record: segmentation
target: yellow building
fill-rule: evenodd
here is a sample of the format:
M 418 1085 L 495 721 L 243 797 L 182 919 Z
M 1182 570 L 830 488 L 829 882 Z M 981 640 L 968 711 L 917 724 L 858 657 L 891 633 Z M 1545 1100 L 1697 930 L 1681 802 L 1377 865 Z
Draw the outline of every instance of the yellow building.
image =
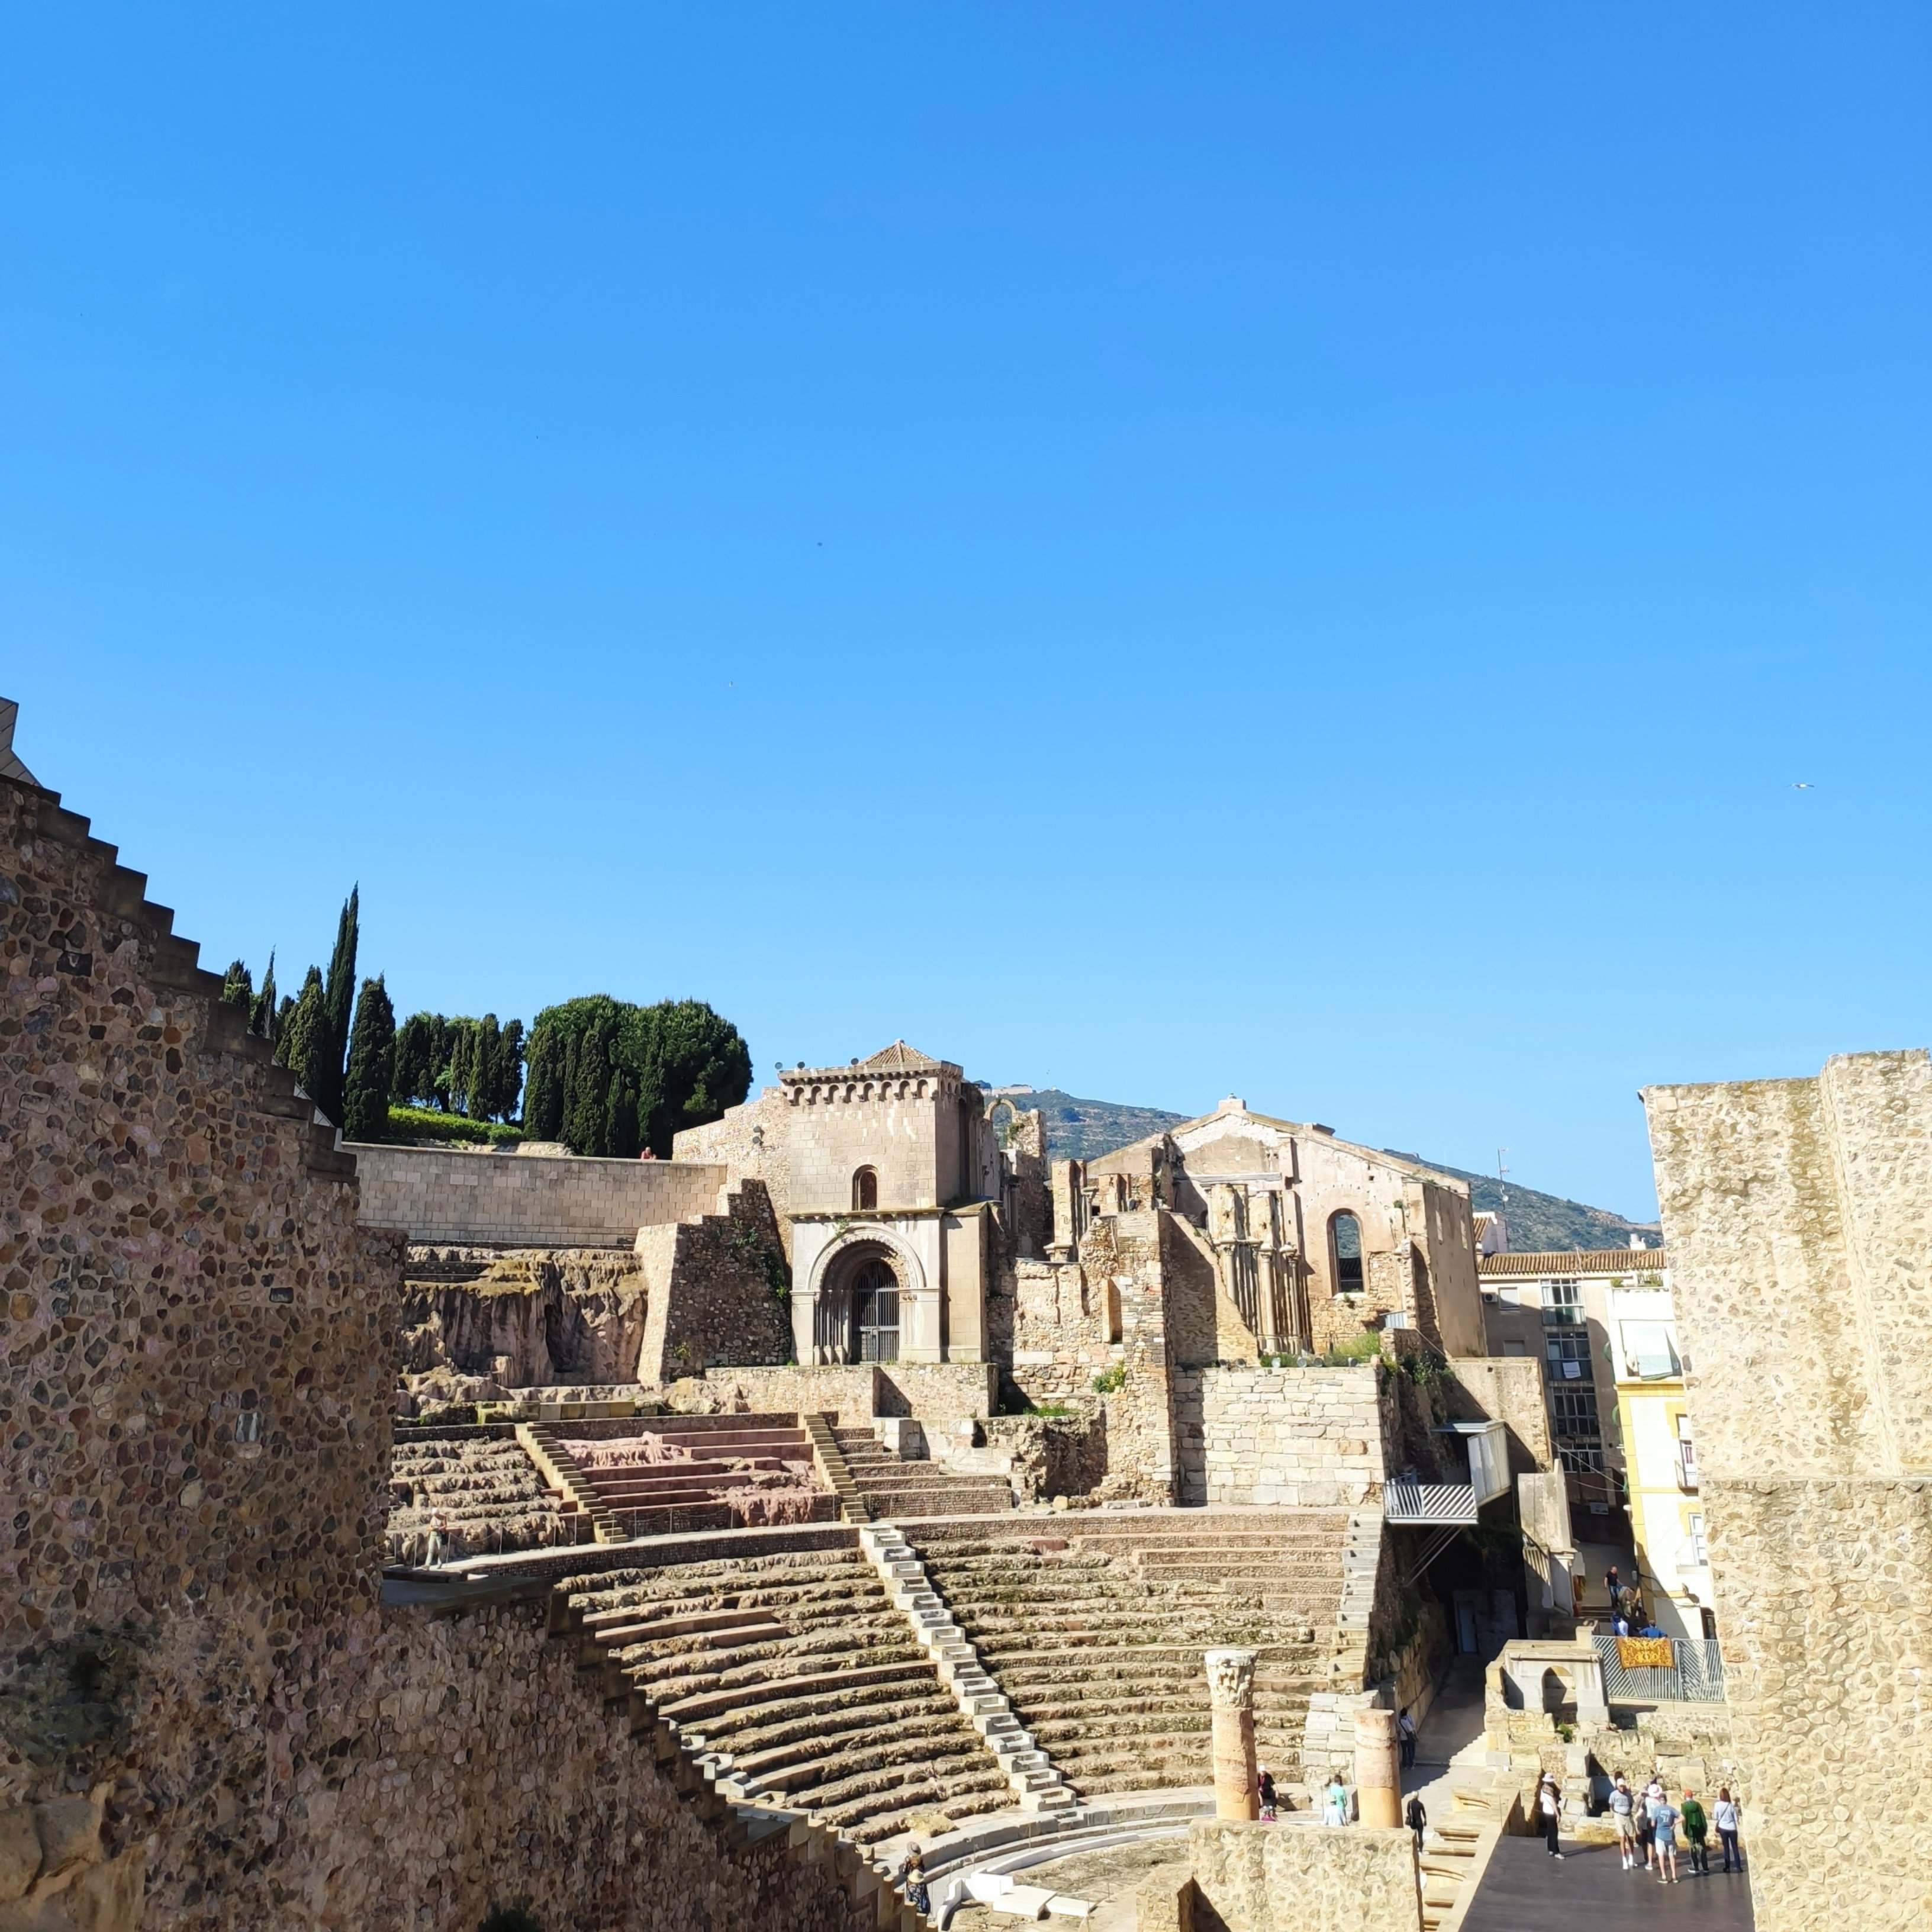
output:
M 1703 1515 L 1671 1295 L 1660 1286 L 1616 1287 L 1611 1293 L 1607 1318 L 1629 1511 L 1646 1603 L 1659 1628 L 1671 1636 L 1699 1638 L 1716 1634 Z

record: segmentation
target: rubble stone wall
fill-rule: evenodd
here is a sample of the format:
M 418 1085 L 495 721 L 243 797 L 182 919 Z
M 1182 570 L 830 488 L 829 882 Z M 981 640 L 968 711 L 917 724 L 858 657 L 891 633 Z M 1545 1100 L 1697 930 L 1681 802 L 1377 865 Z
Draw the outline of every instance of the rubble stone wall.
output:
M 1216 1820 L 1198 1820 L 1190 1828 L 1189 1844 L 1194 1889 L 1192 1924 L 1197 1928 L 1219 1924 L 1230 1932 L 1420 1932 L 1422 1916 L 1413 1836 L 1404 1829 L 1294 1828 Z
M 420 1148 L 347 1144 L 361 1175 L 363 1217 L 372 1226 L 406 1228 L 412 1243 L 528 1247 L 630 1247 L 640 1228 L 712 1213 L 728 1173 L 722 1163 L 535 1157 Z
M 792 1354 L 793 1341 L 783 1248 L 769 1196 L 762 1183 L 748 1180 L 727 1198 L 727 1213 L 639 1231 L 636 1247 L 647 1287 L 647 1310 L 636 1373 L 639 1382 L 665 1382 L 716 1363 L 734 1365 L 784 1365 Z
M 1191 1504 L 1278 1504 L 1353 1508 L 1378 1497 L 1384 1475 L 1382 1370 L 1372 1363 L 1358 1367 L 1274 1369 L 1230 1367 L 1177 1372 L 1173 1378 L 1184 1503 Z
M 910 1417 L 940 1429 L 984 1419 L 992 1412 L 998 1370 L 994 1364 L 896 1364 L 724 1367 L 710 1370 L 704 1376 L 675 1379 L 670 1390 L 672 1407 L 686 1413 L 813 1413 L 830 1415 L 839 1426 L 867 1427 L 875 1416 Z

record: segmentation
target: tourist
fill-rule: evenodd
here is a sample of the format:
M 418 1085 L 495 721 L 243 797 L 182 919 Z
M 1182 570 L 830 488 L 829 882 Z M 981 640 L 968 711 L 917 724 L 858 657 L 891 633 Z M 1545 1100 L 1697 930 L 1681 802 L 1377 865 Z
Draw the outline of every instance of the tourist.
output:
M 1418 1856 L 1424 1849 L 1424 1834 L 1427 1822 L 1426 1809 L 1419 1794 L 1412 1794 L 1409 1798 L 1405 1815 L 1405 1821 L 1414 1836 L 1415 1847 Z
M 1660 1797 L 1653 1815 L 1656 1869 L 1659 1883 L 1674 1883 L 1678 1882 L 1676 1828 L 1681 1814 L 1666 1797 Z
M 929 1916 L 931 1910 L 928 1887 L 923 1868 L 922 1853 L 917 1844 L 914 1844 L 902 1866 L 896 1878 L 908 1905 L 922 1916 Z
M 1739 1808 L 1732 1798 L 1727 1786 L 1721 1786 L 1712 1809 L 1712 1820 L 1718 1832 L 1724 1856 L 1723 1872 L 1727 1874 L 1735 1869 L 1741 1872 L 1744 1868 L 1739 1842 Z
M 1552 1774 L 1545 1774 L 1538 1788 L 1538 1804 L 1540 1825 L 1550 1856 L 1561 1860 L 1564 1856 L 1558 1847 L 1561 1808 L 1561 1787 Z
M 1617 1834 L 1623 1870 L 1628 1871 L 1636 1865 L 1637 1835 L 1635 1800 L 1625 1778 L 1619 1774 L 1609 1798 L 1609 1806 Z
M 1275 1782 L 1264 1763 L 1258 1767 L 1258 1792 L 1261 1817 L 1264 1820 L 1274 1821 L 1277 1814 L 1277 1796 Z
M 1647 1873 L 1652 1869 L 1654 1849 L 1654 1820 L 1648 1794 L 1636 1807 L 1636 1837 L 1637 1846 L 1642 1855 L 1641 1868 Z
M 1324 1823 L 1332 1826 L 1345 1826 L 1348 1821 L 1348 1798 L 1347 1790 L 1338 1774 L 1333 1774 L 1324 1794 Z
M 1708 1826 L 1706 1814 L 1694 1792 L 1688 1789 L 1684 1792 L 1681 1808 L 1682 1827 L 1689 1853 L 1691 1876 L 1708 1876 L 1707 1840 Z
M 424 1567 L 440 1567 L 450 1552 L 446 1518 L 440 1510 L 431 1513 Z
M 1613 1618 L 1619 1609 L 1618 1600 L 1620 1588 L 1619 1573 L 1616 1566 L 1610 1565 L 1606 1572 L 1605 1582 L 1610 1607 Z
M 1409 1710 L 1404 1709 L 1399 1718 L 1398 1727 L 1400 1740 L 1400 1767 L 1406 1768 L 1414 1765 L 1418 1725 Z

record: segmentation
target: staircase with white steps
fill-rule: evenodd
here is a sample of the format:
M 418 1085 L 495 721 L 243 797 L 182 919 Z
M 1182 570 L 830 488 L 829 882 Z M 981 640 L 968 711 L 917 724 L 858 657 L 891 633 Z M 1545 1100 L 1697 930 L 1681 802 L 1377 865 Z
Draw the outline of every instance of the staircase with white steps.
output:
M 889 1597 L 906 1616 L 919 1642 L 931 1653 L 940 1679 L 950 1687 L 961 1708 L 991 1748 L 1025 1810 L 1051 1812 L 1072 1810 L 1076 1798 L 1045 1752 L 1036 1748 L 932 1584 L 923 1564 L 894 1526 L 879 1523 L 860 1528 L 860 1545 L 884 1581 Z

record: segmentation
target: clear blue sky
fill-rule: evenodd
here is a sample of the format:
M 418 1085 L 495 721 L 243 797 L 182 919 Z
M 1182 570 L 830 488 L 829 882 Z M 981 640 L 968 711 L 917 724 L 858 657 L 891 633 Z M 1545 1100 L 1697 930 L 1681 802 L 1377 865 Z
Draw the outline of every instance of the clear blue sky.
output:
M 366 968 L 385 970 L 398 1006 L 521 1015 L 577 992 L 707 998 L 743 1029 L 757 1063 L 842 1060 L 901 1034 L 983 1076 L 1193 1111 L 1222 1095 L 1478 1168 L 1505 1144 L 1517 1179 L 1637 1214 L 1653 1211 L 1640 1083 L 1811 1072 L 1829 1052 L 1927 1042 L 1932 16 L 1922 6 L 1357 7 L 504 4 L 6 7 L 0 58 L 0 692 L 22 700 L 22 754 L 151 879 L 214 967 L 278 946 L 285 982 L 325 952 L 344 892 L 362 882 Z

